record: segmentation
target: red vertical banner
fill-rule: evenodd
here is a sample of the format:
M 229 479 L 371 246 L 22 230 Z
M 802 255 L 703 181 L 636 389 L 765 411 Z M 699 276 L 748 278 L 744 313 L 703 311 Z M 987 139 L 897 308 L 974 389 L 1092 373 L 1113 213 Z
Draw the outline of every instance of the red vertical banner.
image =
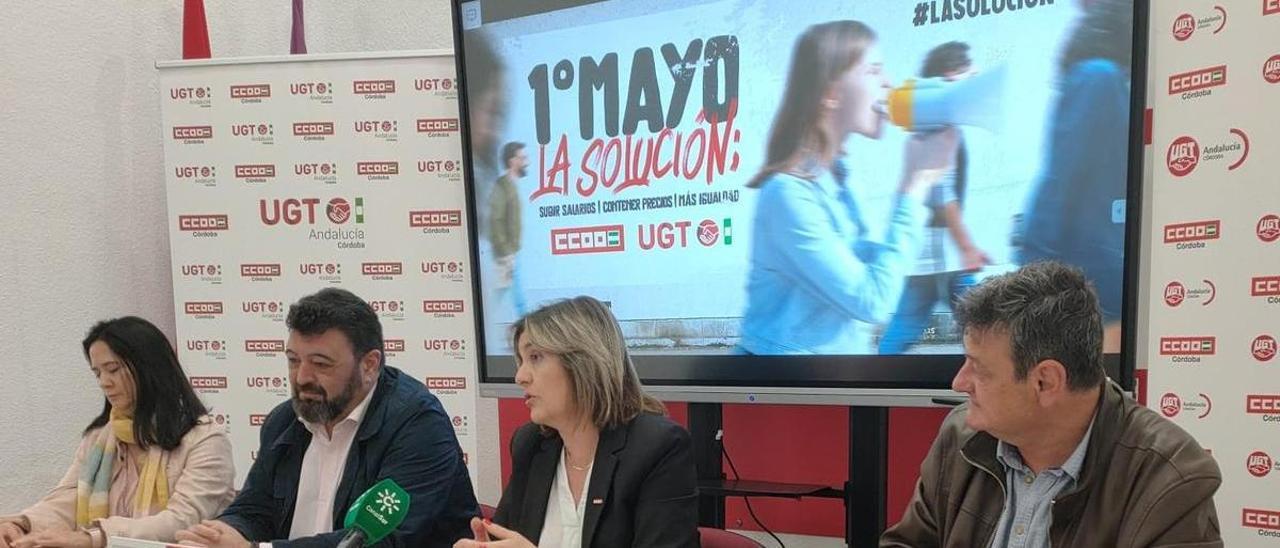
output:
M 182 55 L 183 59 L 205 59 L 211 57 L 211 52 L 206 18 L 204 9 L 203 0 L 184 0 L 182 41 L 183 45 Z
M 1143 143 L 1148 146 L 1152 144 L 1153 112 L 1153 108 L 1148 108 L 1144 110 L 1143 133 Z

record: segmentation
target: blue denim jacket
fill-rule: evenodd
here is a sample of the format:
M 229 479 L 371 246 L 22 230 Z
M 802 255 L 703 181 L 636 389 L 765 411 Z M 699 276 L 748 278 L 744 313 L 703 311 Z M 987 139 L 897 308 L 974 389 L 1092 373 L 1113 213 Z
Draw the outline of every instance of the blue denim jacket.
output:
M 751 261 L 747 284 L 747 307 L 743 317 L 741 349 L 754 354 L 873 354 L 870 338 L 872 325 L 885 322 L 897 304 L 911 261 L 917 257 L 927 210 L 920 199 L 899 195 L 891 214 L 884 242 L 871 242 L 854 195 L 845 187 L 842 165 L 838 163 L 834 172 L 823 172 L 812 180 L 781 173 L 773 175 L 762 184 L 753 224 Z

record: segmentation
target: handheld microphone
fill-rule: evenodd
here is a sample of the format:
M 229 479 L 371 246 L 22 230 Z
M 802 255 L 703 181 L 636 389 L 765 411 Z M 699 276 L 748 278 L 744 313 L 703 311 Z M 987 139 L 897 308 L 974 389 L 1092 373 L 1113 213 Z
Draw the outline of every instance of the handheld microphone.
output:
M 387 478 L 374 485 L 358 497 L 349 509 L 344 520 L 344 526 L 348 531 L 338 544 L 338 548 L 360 548 L 377 543 L 391 533 L 403 522 L 408 512 L 410 497 L 394 480 Z

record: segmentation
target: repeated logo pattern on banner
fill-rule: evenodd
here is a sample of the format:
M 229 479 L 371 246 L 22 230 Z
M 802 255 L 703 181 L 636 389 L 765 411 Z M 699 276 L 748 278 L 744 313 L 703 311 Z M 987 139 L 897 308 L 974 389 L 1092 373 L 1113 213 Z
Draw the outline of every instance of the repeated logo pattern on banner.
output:
M 239 486 L 257 454 L 259 429 L 267 413 L 290 396 L 285 350 L 287 309 L 298 298 L 332 285 L 349 289 L 369 302 L 379 314 L 384 329 L 386 361 L 424 382 L 448 410 L 464 452 L 474 456 L 475 373 L 474 334 L 454 62 L 451 55 L 418 54 L 393 56 L 293 57 L 242 63 L 183 63 L 165 67 L 160 74 L 167 189 L 179 355 L 197 391 L 231 433 Z M 467 459 L 474 479 L 475 464 Z
M 1280 160 L 1280 39 L 1280 0 L 1151 1 L 1150 51 L 1151 163 L 1151 284 L 1148 380 L 1148 405 L 1192 433 L 1218 459 L 1225 482 L 1215 498 L 1227 546 L 1280 546 L 1280 386 L 1280 360 L 1276 356 L 1280 322 Z

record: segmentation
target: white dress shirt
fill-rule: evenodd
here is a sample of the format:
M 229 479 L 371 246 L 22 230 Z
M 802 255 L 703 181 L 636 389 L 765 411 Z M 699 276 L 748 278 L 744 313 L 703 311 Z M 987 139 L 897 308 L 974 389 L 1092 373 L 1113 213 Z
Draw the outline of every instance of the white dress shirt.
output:
M 331 437 L 327 434 L 324 425 L 298 419 L 312 435 L 302 462 L 294 513 L 289 536 L 290 540 L 333 531 L 333 513 L 336 493 L 344 472 L 350 449 L 376 387 L 376 384 L 350 414 L 333 427 Z
M 555 479 L 548 497 L 546 514 L 541 534 L 536 545 L 544 547 L 571 547 L 576 548 L 582 546 L 582 538 L 585 507 L 593 464 L 588 466 L 579 501 L 575 505 L 569 484 L 566 460 L 563 449 Z

